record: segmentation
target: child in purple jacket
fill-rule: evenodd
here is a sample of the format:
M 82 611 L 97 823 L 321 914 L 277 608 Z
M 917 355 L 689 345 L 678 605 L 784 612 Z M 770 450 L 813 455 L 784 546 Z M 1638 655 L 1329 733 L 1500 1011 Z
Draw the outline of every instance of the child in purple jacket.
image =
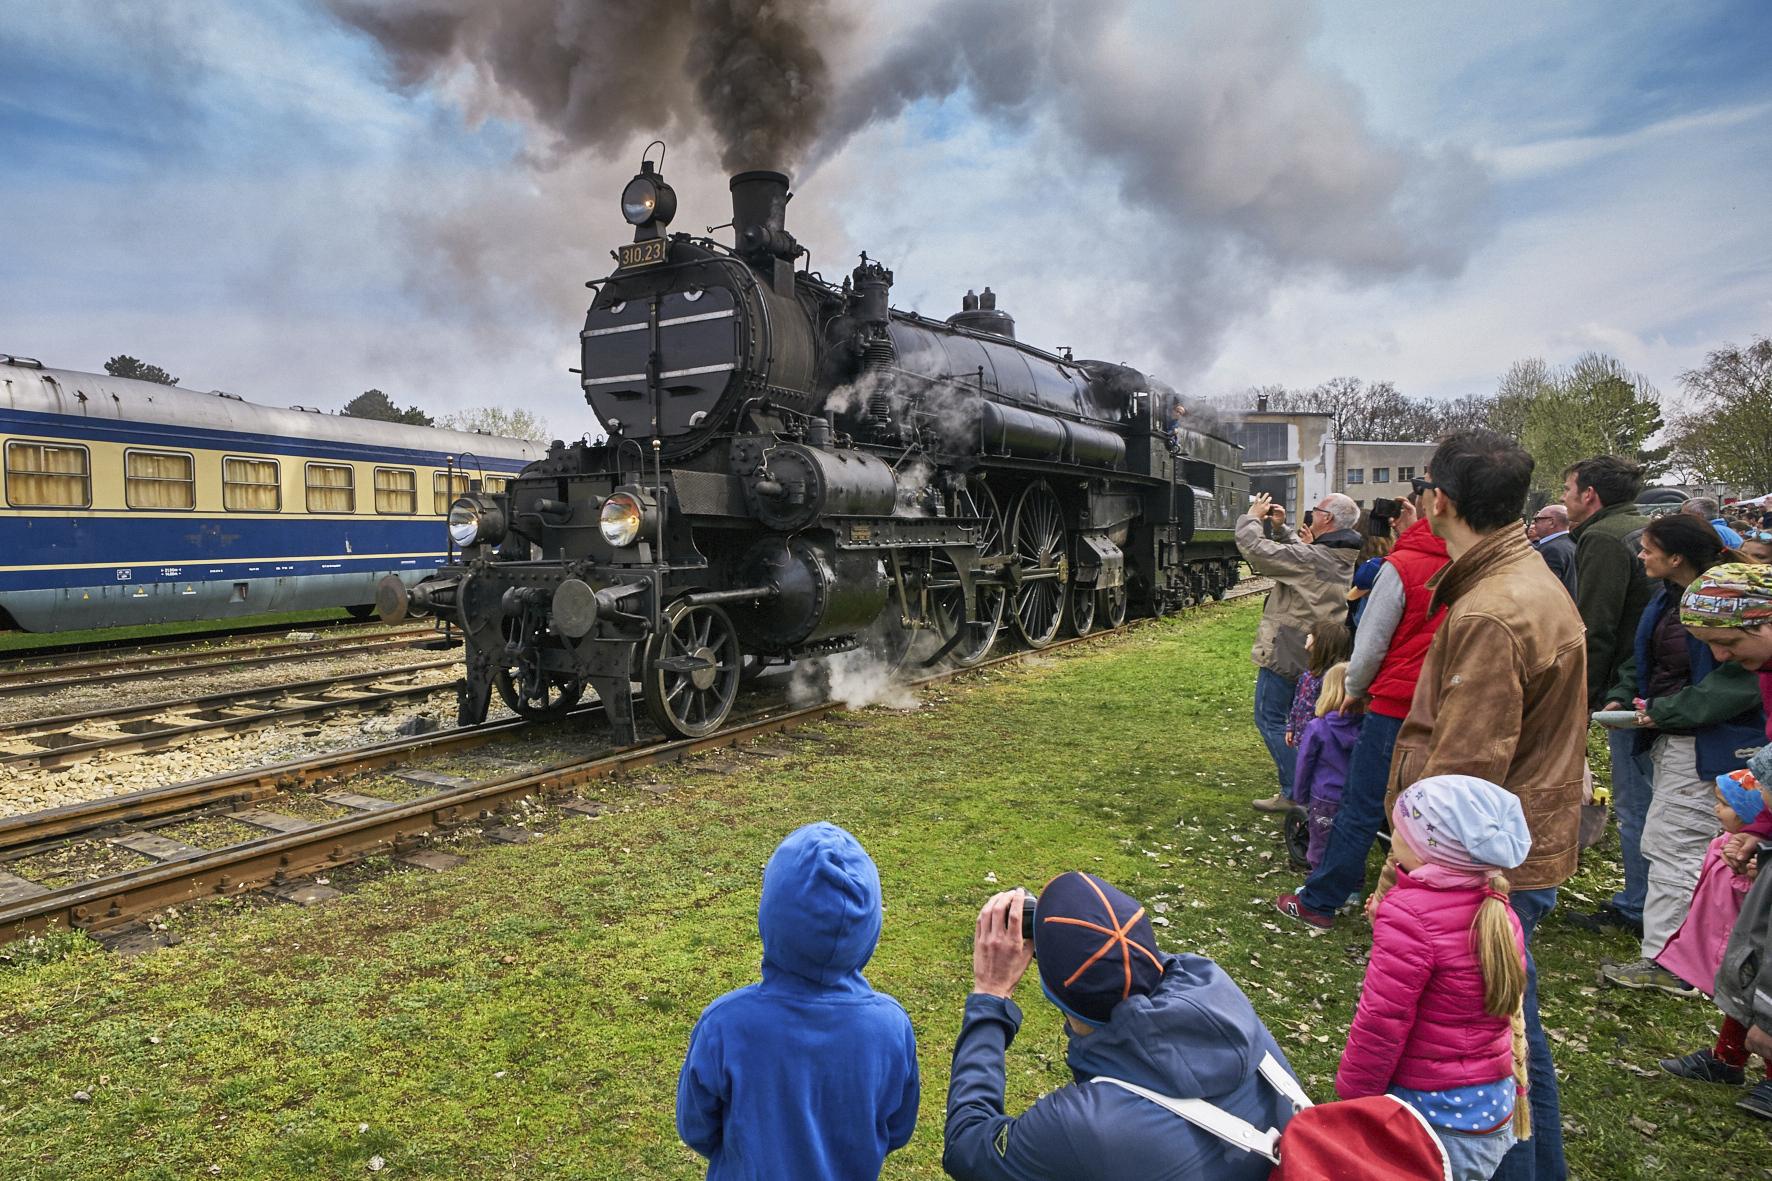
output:
M 1303 727 L 1298 747 L 1294 784 L 1296 803 L 1305 809 L 1309 837 L 1306 858 L 1312 871 L 1321 863 L 1341 801 L 1353 750 L 1364 717 L 1340 712 L 1346 697 L 1347 662 L 1334 664 L 1325 671 L 1315 705 L 1315 716 Z
M 1421 780 L 1402 791 L 1392 811 L 1395 884 L 1368 903 L 1375 927 L 1363 989 L 1334 1086 L 1344 1100 L 1389 1093 L 1417 1109 L 1445 1146 L 1454 1181 L 1488 1181 L 1516 1139 L 1530 1136 L 1528 1108 L 1522 1100 L 1526 1075 L 1521 1005 L 1526 983 L 1525 947 L 1520 925 L 1508 901 L 1508 883 L 1502 872 L 1523 864 L 1532 842 L 1517 796 L 1488 781 L 1465 775 L 1440 775 Z

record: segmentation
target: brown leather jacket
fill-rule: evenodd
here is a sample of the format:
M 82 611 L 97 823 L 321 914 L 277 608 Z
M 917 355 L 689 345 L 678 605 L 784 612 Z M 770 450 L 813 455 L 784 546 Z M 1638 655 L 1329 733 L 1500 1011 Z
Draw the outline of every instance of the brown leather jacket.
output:
M 1507 875 L 1513 888 L 1538 889 L 1558 886 L 1574 874 L 1578 856 L 1578 834 L 1588 728 L 1585 637 L 1582 621 L 1565 588 L 1517 529 L 1508 526 L 1487 537 L 1429 579 L 1430 611 L 1447 604 L 1448 612 L 1428 652 L 1394 752 L 1386 803 L 1387 811 L 1403 788 L 1427 776 L 1456 773 L 1482 777 L 1519 796 L 1533 842 L 1527 862 Z

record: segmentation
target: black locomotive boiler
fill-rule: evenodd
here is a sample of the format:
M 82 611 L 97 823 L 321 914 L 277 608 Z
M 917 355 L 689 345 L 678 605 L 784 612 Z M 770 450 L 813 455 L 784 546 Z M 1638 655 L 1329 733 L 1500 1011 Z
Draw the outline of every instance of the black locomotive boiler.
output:
M 755 170 L 731 178 L 735 247 L 667 230 L 677 198 L 649 160 L 621 196 L 636 238 L 617 252 L 618 269 L 598 282 L 582 333 L 582 389 L 608 440 L 553 445 L 500 495 L 475 490 L 453 503 L 448 528 L 460 555 L 414 591 L 388 583 L 383 615 L 436 612 L 466 635 L 462 724 L 483 721 L 493 688 L 521 715 L 552 716 L 595 689 L 620 745 L 636 741 L 631 682 L 639 681 L 650 717 L 667 734 L 698 737 L 721 726 L 745 677 L 762 666 L 874 644 L 895 660 L 978 662 L 1007 625 L 1021 643 L 1040 648 L 1061 633 L 1122 624 L 1128 611 L 1157 614 L 1223 593 L 1238 577 L 1230 526 L 1249 489 L 1236 444 L 1173 424 L 1172 393 L 1130 367 L 1060 355 L 1023 344 L 988 288 L 943 322 L 890 307 L 891 270 L 865 256 L 839 287 L 795 265 L 805 252 L 786 228 L 787 176 Z

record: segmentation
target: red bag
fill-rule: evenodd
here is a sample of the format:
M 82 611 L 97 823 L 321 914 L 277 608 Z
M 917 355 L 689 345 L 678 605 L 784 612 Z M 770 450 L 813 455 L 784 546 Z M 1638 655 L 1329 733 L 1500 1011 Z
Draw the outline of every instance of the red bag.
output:
M 1156 1103 L 1215 1136 L 1275 1163 L 1269 1181 L 1451 1181 L 1450 1163 L 1437 1136 L 1419 1112 L 1394 1096 L 1384 1095 L 1314 1106 L 1291 1074 L 1271 1055 L 1265 1055 L 1259 1070 L 1265 1080 L 1290 1100 L 1296 1112 L 1283 1130 L 1260 1130 L 1245 1120 L 1201 1099 L 1174 1099 L 1118 1079 L 1098 1075 L 1093 1082 L 1118 1086 Z

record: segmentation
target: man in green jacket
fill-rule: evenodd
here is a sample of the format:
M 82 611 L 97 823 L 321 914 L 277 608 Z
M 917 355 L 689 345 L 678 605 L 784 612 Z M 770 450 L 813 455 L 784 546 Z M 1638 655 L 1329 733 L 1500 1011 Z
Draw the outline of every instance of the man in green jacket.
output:
M 1632 650 L 1639 619 L 1653 592 L 1637 552 L 1636 538 L 1647 523 L 1634 504 L 1643 482 L 1642 467 L 1627 459 L 1608 455 L 1583 460 L 1565 470 L 1564 502 L 1576 547 L 1577 585 L 1576 605 L 1586 629 L 1588 709 L 1597 711 L 1605 704 L 1607 690 L 1616 683 Z M 1648 866 L 1639 846 L 1651 796 L 1651 770 L 1646 756 L 1635 753 L 1635 736 L 1623 731 L 1608 732 L 1611 760 L 1613 808 L 1618 815 L 1625 887 L 1582 924 L 1590 926 L 1618 926 L 1641 936 Z

